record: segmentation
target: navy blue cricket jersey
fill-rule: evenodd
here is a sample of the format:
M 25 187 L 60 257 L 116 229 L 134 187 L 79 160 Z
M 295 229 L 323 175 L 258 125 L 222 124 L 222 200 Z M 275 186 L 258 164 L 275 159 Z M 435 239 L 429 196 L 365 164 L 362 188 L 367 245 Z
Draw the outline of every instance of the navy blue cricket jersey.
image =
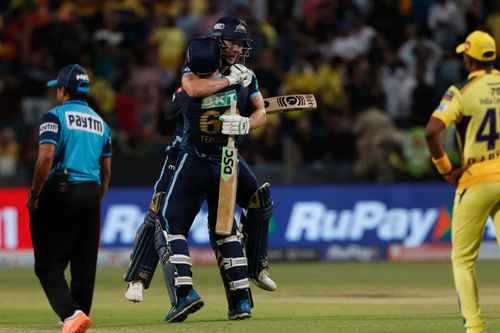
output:
M 242 116 L 249 116 L 253 111 L 251 107 L 251 100 L 260 94 L 258 82 L 254 75 L 251 84 L 247 87 L 242 87 L 238 85 L 227 87 L 209 96 L 202 98 L 190 98 L 188 94 L 184 91 L 179 95 L 182 99 L 183 104 L 184 124 L 184 132 L 181 146 L 184 150 L 195 152 L 200 155 L 220 155 L 223 146 L 227 144 L 228 136 L 221 133 L 222 124 L 219 120 L 219 116 L 225 113 L 230 107 L 230 103 L 232 99 L 237 99 L 237 107 Z M 183 75 L 193 75 L 188 67 L 184 67 L 183 71 Z M 223 75 L 214 78 L 219 78 Z

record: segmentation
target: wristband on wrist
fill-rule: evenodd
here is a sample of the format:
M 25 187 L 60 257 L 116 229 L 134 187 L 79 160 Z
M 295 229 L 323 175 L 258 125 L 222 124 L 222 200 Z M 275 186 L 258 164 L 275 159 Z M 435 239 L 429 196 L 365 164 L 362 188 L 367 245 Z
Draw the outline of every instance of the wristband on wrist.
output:
M 39 195 L 34 192 L 35 191 L 30 190 L 28 194 L 29 199 L 35 199 L 33 200 L 39 199 Z
M 441 157 L 437 159 L 436 159 L 432 157 L 432 161 L 441 175 L 444 175 L 450 173 L 453 169 L 453 167 L 446 153 Z

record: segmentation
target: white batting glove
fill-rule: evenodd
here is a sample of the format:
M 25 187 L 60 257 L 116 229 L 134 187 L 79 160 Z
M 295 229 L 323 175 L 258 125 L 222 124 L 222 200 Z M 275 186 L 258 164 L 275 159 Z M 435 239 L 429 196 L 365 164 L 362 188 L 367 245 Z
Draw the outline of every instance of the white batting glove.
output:
M 249 125 L 249 117 L 243 117 L 239 115 L 222 115 L 218 118 L 222 123 L 222 133 L 228 135 L 245 135 L 249 133 L 250 126 Z
M 229 86 L 236 85 L 240 85 L 244 87 L 246 87 L 251 83 L 253 75 L 253 72 L 249 69 L 243 65 L 239 64 L 234 65 L 230 66 L 229 71 L 230 71 L 229 75 L 225 76 L 225 77 L 229 82 Z
M 229 74 L 224 76 L 229 82 L 229 86 L 237 85 L 241 83 L 243 79 L 243 78 L 241 75 L 241 71 L 237 70 L 234 66 L 234 65 L 229 68 Z
M 232 66 L 236 67 L 235 68 L 235 70 L 239 70 L 241 72 L 240 75 L 242 78 L 240 85 L 244 87 L 248 87 L 250 84 L 254 75 L 253 71 L 249 69 L 245 66 L 241 64 L 237 64 Z

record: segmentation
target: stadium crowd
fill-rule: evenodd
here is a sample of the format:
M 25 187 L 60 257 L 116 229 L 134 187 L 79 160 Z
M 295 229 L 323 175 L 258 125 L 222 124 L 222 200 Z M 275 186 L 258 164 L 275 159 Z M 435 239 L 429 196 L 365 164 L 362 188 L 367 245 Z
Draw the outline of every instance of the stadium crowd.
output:
M 471 30 L 480 29 L 491 33 L 500 46 L 500 0 L 470 0 L 208 0 L 12 0 L 0 2 L 0 185 L 28 184 L 37 152 L 38 124 L 41 115 L 54 105 L 45 82 L 54 77 L 58 68 L 70 63 L 80 63 L 91 75 L 92 88 L 90 103 L 112 127 L 114 155 L 139 159 L 150 157 L 163 160 L 162 151 L 171 138 L 172 125 L 164 120 L 163 114 L 180 82 L 180 72 L 187 42 L 198 35 L 209 35 L 216 20 L 225 15 L 235 15 L 247 21 L 253 36 L 251 56 L 246 65 L 255 72 L 264 97 L 298 93 L 314 93 L 318 101 L 318 109 L 313 112 L 268 116 L 268 123 L 263 130 L 251 133 L 240 144 L 242 155 L 260 172 L 276 170 L 287 182 L 314 181 L 373 181 L 382 182 L 433 179 L 436 175 L 425 146 L 423 127 L 448 86 L 465 78 L 460 59 L 454 49 Z M 454 145 L 451 134 L 448 143 Z

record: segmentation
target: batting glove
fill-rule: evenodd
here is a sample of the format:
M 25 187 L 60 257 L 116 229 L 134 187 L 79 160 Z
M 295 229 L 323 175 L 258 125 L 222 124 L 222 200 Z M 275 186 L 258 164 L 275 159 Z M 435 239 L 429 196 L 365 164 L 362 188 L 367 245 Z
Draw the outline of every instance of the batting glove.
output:
M 245 135 L 249 133 L 250 126 L 249 125 L 249 117 L 243 117 L 239 115 L 222 115 L 218 118 L 222 123 L 222 133 L 228 135 Z
M 250 84 L 254 75 L 253 71 L 249 69 L 245 66 L 240 64 L 233 65 L 234 68 L 235 66 L 235 70 L 239 70 L 241 72 L 240 75 L 242 77 L 241 86 L 244 87 L 248 87 Z
M 236 64 L 238 65 L 233 65 L 229 68 L 230 74 L 224 77 L 229 81 L 229 86 L 236 85 L 240 85 L 244 87 L 246 87 L 251 83 L 253 75 L 252 71 L 246 67 L 240 64 Z

